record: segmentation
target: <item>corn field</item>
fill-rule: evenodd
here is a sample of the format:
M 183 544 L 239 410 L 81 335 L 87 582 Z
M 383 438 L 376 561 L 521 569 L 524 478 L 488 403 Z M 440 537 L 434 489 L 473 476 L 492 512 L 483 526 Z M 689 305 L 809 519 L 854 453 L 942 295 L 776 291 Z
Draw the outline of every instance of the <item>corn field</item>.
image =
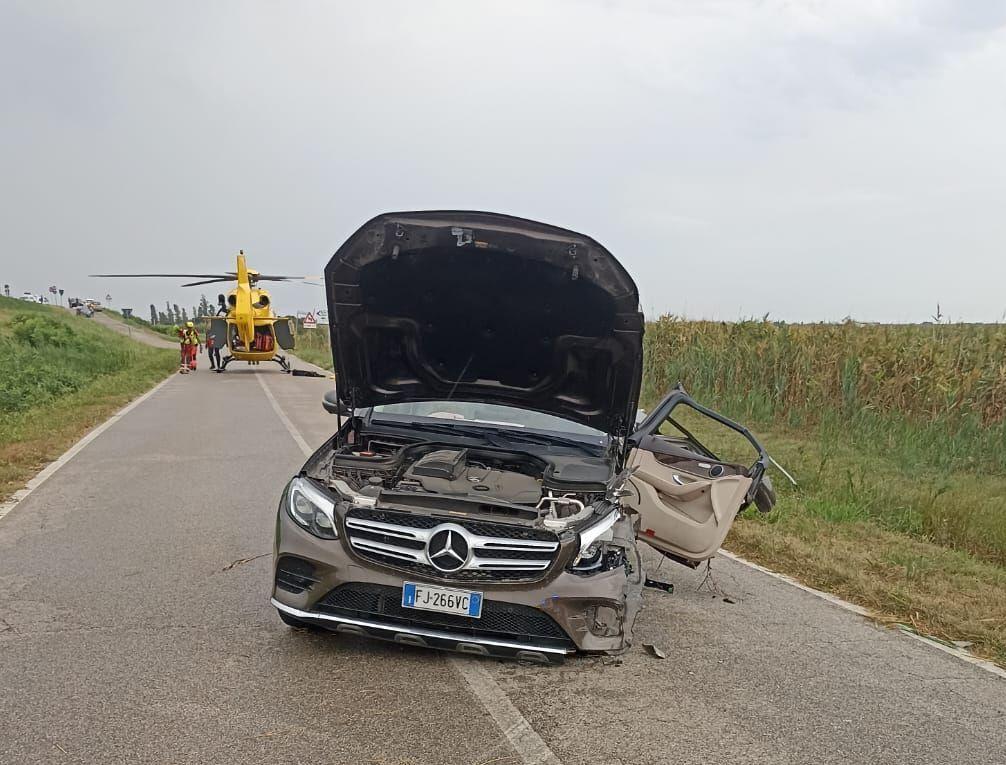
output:
M 876 439 L 879 447 L 915 451 L 940 467 L 1006 466 L 1006 325 L 892 325 L 847 323 L 796 325 L 755 321 L 732 323 L 684 320 L 668 315 L 646 324 L 643 405 L 649 405 L 680 380 L 690 392 L 732 415 L 755 423 L 805 427 L 827 425 Z

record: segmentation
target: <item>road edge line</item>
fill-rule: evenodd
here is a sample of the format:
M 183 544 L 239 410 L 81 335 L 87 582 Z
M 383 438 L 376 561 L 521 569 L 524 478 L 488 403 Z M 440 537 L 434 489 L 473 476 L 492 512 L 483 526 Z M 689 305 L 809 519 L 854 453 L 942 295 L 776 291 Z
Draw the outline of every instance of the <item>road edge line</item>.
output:
M 774 578 L 827 602 L 834 606 L 877 622 L 878 618 L 873 611 L 845 600 L 834 595 L 808 586 L 787 575 L 774 571 L 721 548 L 717 554 Z M 966 651 L 948 646 L 919 634 L 903 629 L 895 629 L 897 633 L 927 646 L 938 650 L 1006 680 L 1006 670 L 992 662 L 975 656 Z
M 143 394 L 131 401 L 104 421 L 90 430 L 54 461 L 50 463 L 26 483 L 24 488 L 14 493 L 10 499 L 0 505 L 0 521 L 4 518 L 46 481 L 88 445 L 120 419 L 152 396 L 175 377 L 173 373 Z
M 503 690 L 485 668 L 465 661 L 460 657 L 446 654 L 448 662 L 483 706 L 514 749 L 525 765 L 561 765 L 560 761 L 507 696 Z M 258 380 L 272 408 L 306 458 L 314 452 L 286 414 L 261 375 L 256 375 Z

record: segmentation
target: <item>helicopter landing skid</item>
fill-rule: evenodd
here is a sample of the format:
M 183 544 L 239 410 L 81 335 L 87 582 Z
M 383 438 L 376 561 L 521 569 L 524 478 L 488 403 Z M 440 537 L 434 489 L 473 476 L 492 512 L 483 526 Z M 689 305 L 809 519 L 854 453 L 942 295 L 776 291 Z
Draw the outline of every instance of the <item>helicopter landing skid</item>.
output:
M 270 360 L 277 362 L 286 373 L 290 373 L 292 369 L 286 357 L 279 354 L 277 354 Z M 218 373 L 223 373 L 230 362 L 235 360 L 233 356 L 226 356 L 222 358 L 221 363 L 214 371 Z M 248 362 L 257 364 L 259 362 Z

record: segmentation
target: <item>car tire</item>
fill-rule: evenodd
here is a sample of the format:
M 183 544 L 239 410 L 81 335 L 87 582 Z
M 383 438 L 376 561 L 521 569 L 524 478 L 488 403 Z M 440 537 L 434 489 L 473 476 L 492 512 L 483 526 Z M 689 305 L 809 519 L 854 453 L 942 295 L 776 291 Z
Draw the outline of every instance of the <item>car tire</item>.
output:
M 310 630 L 318 629 L 313 624 L 301 620 L 281 610 L 277 609 L 277 612 L 281 620 L 288 626 L 292 628 Z

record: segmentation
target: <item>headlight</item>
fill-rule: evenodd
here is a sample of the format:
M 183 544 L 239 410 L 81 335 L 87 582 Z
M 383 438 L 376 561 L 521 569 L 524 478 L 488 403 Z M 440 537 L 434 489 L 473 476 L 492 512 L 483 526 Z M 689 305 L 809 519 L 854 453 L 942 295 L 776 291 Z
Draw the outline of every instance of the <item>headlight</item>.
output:
M 619 517 L 619 510 L 614 510 L 600 520 L 579 533 L 579 551 L 572 565 L 572 569 L 588 569 L 595 558 L 599 557 L 602 543 L 612 539 L 612 529 Z
M 335 524 L 335 505 L 333 501 L 306 479 L 296 478 L 291 483 L 288 494 L 287 507 L 288 514 L 300 526 L 315 536 L 325 539 L 337 539 L 337 532 Z

